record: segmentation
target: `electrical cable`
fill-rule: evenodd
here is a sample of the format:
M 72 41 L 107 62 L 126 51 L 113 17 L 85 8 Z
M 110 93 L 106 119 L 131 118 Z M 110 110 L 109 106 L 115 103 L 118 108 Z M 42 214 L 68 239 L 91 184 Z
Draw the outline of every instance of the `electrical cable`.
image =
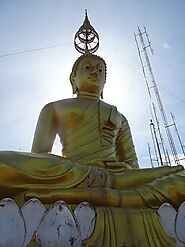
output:
M 27 50 L 17 52 L 13 53 L 9 53 L 0 55 L 0 58 L 11 56 L 19 55 L 22 54 L 35 52 L 48 49 L 61 47 L 63 46 L 70 45 L 73 43 L 71 42 L 67 42 L 69 43 L 65 43 L 57 45 L 53 45 L 39 48 Z M 140 77 L 144 78 L 142 73 L 135 69 L 131 66 L 129 65 L 124 61 L 116 56 L 113 55 L 108 52 L 105 52 L 122 64 L 126 65 L 128 69 L 132 70 L 133 71 L 139 75 Z M 157 84 L 161 89 L 165 91 L 170 95 L 181 101 L 183 103 L 185 103 L 185 100 L 182 99 L 173 93 L 168 90 L 167 90 L 157 83 Z M 145 79 L 152 81 L 150 78 L 145 78 Z
M 33 49 L 22 51 L 17 52 L 13 53 L 9 53 L 0 55 L 0 58 L 11 56 L 19 55 L 21 54 L 34 52 L 48 49 L 55 48 L 56 48 L 67 45 L 72 44 L 72 42 L 70 42 L 66 43 L 57 45 L 53 45 L 39 48 Z
M 126 62 L 119 58 L 113 55 L 108 52 L 105 52 L 122 64 L 126 65 L 128 69 L 129 69 L 136 73 L 142 78 L 147 79 L 147 80 L 152 82 L 152 79 L 148 77 L 145 78 L 142 72 L 140 72 L 132 67 L 132 66 L 127 64 Z M 166 89 L 157 83 L 156 83 L 158 87 L 159 87 L 169 95 L 179 100 L 183 103 L 185 104 L 185 100 L 184 100 L 178 96 Z

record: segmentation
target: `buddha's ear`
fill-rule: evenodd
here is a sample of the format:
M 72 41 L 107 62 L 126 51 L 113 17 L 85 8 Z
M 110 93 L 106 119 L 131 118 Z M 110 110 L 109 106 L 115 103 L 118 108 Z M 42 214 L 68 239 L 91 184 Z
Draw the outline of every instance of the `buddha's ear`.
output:
M 77 92 L 77 88 L 75 84 L 72 84 L 72 90 L 73 94 L 76 94 Z
M 102 100 L 103 98 L 103 90 L 100 95 L 101 97 Z
M 72 72 L 70 75 L 70 81 L 72 86 L 72 90 L 73 94 L 76 94 L 77 90 L 75 83 L 75 79 Z

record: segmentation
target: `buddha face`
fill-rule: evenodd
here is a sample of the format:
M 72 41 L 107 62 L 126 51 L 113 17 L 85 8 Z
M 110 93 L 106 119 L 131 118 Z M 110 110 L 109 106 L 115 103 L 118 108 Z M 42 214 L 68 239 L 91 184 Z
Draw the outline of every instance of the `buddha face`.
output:
M 106 78 L 105 73 L 106 73 L 105 64 L 100 59 L 93 57 L 87 56 L 82 59 L 79 63 L 77 69 L 76 75 L 73 82 L 75 85 L 79 94 L 81 93 L 85 93 L 94 94 L 100 96 L 103 90 Z

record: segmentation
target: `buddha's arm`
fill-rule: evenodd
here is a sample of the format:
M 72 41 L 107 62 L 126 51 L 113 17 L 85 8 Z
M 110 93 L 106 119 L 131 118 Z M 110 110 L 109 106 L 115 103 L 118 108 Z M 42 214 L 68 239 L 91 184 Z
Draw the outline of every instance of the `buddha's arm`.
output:
M 127 119 L 123 116 L 122 117 L 122 125 L 120 130 L 116 141 L 117 151 L 117 155 L 118 161 L 122 161 L 128 164 L 133 168 L 137 168 L 139 167 L 137 158 L 131 134 Z
M 39 117 L 35 133 L 32 146 L 32 152 L 41 153 L 51 152 L 53 143 L 55 139 L 56 135 L 57 127 L 56 128 L 55 114 L 54 107 L 52 103 L 45 105 L 41 112 Z

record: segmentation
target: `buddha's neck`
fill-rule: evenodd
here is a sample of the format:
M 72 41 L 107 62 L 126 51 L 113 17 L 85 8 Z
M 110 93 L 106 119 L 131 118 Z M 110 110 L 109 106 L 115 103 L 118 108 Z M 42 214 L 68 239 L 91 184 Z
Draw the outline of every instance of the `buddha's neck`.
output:
M 77 96 L 77 98 L 84 98 L 98 100 L 100 99 L 100 96 L 96 94 L 81 92 L 79 92 Z

